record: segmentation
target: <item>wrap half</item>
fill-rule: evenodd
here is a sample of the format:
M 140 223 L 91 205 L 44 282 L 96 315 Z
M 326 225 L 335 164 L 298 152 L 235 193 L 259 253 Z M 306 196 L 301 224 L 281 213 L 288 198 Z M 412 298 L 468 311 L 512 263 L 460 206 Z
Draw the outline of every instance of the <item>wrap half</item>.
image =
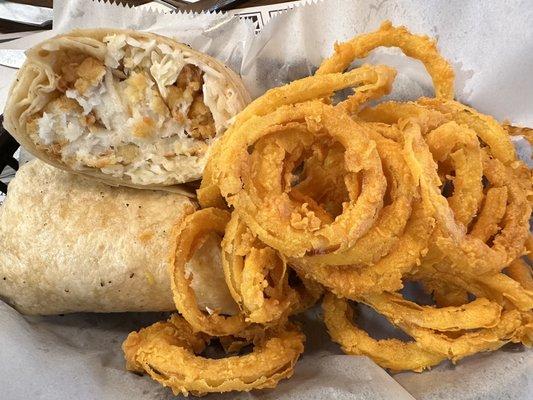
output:
M 34 160 L 21 167 L 10 184 L 8 195 L 0 210 L 0 297 L 21 312 L 29 314 L 54 314 L 82 312 L 166 311 L 175 309 L 171 294 L 168 261 L 171 230 L 174 224 L 181 223 L 184 217 L 195 210 L 195 204 L 186 196 L 169 192 L 113 187 L 56 169 L 38 160 Z M 201 306 L 230 313 L 235 311 L 236 306 L 226 286 L 220 258 L 219 240 L 206 240 L 186 267 L 192 277 L 192 285 Z
M 238 76 L 221 62 L 169 38 L 146 32 L 109 29 L 79 30 L 52 38 L 27 51 L 27 58 L 10 91 L 4 114 L 4 126 L 22 145 L 37 157 L 56 167 L 95 178 L 109 184 L 143 188 L 177 190 L 171 186 L 197 180 L 201 177 L 211 145 L 222 135 L 234 116 L 251 100 Z

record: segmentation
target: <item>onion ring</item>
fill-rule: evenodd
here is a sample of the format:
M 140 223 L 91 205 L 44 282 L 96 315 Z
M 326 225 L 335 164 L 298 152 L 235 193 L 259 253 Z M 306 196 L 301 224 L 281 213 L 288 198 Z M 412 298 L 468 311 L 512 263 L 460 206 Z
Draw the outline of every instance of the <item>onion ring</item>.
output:
M 435 265 L 431 266 L 425 266 L 413 274 L 413 279 L 425 282 L 431 282 L 438 286 L 442 282 L 448 283 L 465 290 L 477 297 L 484 297 L 496 302 L 506 309 L 516 309 L 526 312 L 533 309 L 533 292 L 523 288 L 520 283 L 508 276 L 502 273 L 483 275 L 472 277 L 457 273 L 457 271 L 449 271 L 448 266 Z
M 495 119 L 489 116 L 482 114 L 471 108 L 452 100 L 441 100 L 422 98 L 416 101 L 425 107 L 431 108 L 447 115 L 459 124 L 464 124 L 469 126 L 490 149 L 491 155 L 507 165 L 512 162 L 516 161 L 516 152 L 513 145 L 505 131 Z
M 395 371 L 411 370 L 420 372 L 445 360 L 446 356 L 421 348 L 417 342 L 405 342 L 395 339 L 374 340 L 364 331 L 356 326 L 353 322 L 353 311 L 346 300 L 338 298 L 331 294 L 327 294 L 323 300 L 324 322 L 333 341 L 341 345 L 344 352 L 348 354 L 368 356 L 382 367 Z
M 267 116 L 251 118 L 230 134 L 234 137 L 223 152 L 218 158 L 221 175 L 219 182 L 221 193 L 249 227 L 264 243 L 289 256 L 302 256 L 308 253 L 316 253 L 331 249 L 342 251 L 350 246 L 369 229 L 382 205 L 382 199 L 386 184 L 378 154 L 374 142 L 368 139 L 363 129 L 346 115 L 337 111 L 332 107 L 319 102 L 307 102 L 292 106 L 282 106 Z M 294 202 L 283 192 L 270 193 L 261 199 L 254 193 L 256 189 L 252 181 L 244 182 L 243 168 L 248 157 L 246 149 L 267 132 L 271 126 L 279 126 L 283 130 L 283 124 L 305 118 L 309 130 L 324 130 L 345 147 L 345 163 L 348 173 L 363 173 L 362 191 L 357 199 L 351 201 L 342 214 L 335 219 L 331 224 L 323 225 L 314 214 L 306 209 L 306 203 L 300 204 Z
M 344 71 L 355 59 L 367 57 L 368 53 L 378 47 L 398 47 L 408 56 L 421 61 L 432 78 L 435 89 L 435 93 L 438 98 L 452 99 L 454 95 L 454 73 L 449 63 L 441 56 L 436 47 L 436 42 L 425 36 L 412 35 L 405 27 L 394 27 L 390 21 L 385 21 L 376 32 L 360 35 L 350 41 L 335 45 L 335 51 L 334 55 L 323 61 L 316 73 L 318 75 Z
M 236 117 L 235 122 L 226 132 L 217 146 L 212 149 L 198 194 L 201 207 L 221 206 L 222 202 L 218 181 L 216 164 L 220 164 L 219 155 L 234 134 L 235 127 L 239 126 L 253 117 L 266 115 L 273 112 L 280 107 L 316 99 L 328 98 L 336 91 L 350 87 L 354 87 L 382 82 L 387 85 L 394 79 L 395 71 L 385 66 L 364 66 L 342 74 L 337 73 L 322 75 L 320 81 L 313 77 L 304 78 L 281 87 L 270 90 L 251 103 Z M 375 91 L 381 91 L 380 87 L 376 87 Z
M 418 327 L 441 331 L 454 331 L 484 328 L 491 328 L 495 326 L 499 323 L 502 308 L 497 303 L 492 302 L 485 298 L 480 298 L 466 304 L 455 307 L 446 307 L 438 308 L 430 306 L 421 306 L 413 302 L 406 300 L 398 294 L 382 293 L 381 294 L 365 295 L 361 297 L 360 301 L 370 306 L 383 315 L 397 324 L 413 325 Z
M 213 232 L 223 235 L 231 215 L 225 211 L 214 208 L 200 210 L 189 215 L 180 226 L 176 226 L 172 233 L 173 241 L 171 247 L 170 265 L 171 285 L 175 304 L 178 310 L 195 331 L 204 332 L 213 336 L 222 336 L 235 334 L 244 330 L 248 325 L 242 314 L 226 317 L 215 312 L 209 316 L 199 309 L 194 292 L 190 285 L 192 278 L 186 274 L 185 266 L 194 253 L 195 247 L 195 242 L 203 236 Z
M 350 265 L 346 266 L 325 266 L 318 264 L 302 262 L 302 260 L 290 259 L 291 265 L 301 274 L 322 284 L 338 296 L 356 300 L 361 293 L 379 293 L 383 291 L 396 291 L 403 287 L 402 278 L 410 272 L 413 266 L 417 265 L 427 250 L 427 242 L 433 230 L 434 221 L 426 212 L 422 205 L 415 205 L 411 219 L 408 223 L 405 231 L 395 248 L 386 256 L 373 265 L 358 267 Z
M 247 321 L 264 324 L 275 322 L 286 316 L 297 301 L 297 294 L 289 285 L 287 264 L 274 250 L 261 244 L 241 221 L 235 212 L 228 223 L 222 245 L 222 259 L 227 284 L 233 297 L 245 315 Z
M 503 313 L 500 320 L 499 315 L 501 308 L 495 308 L 486 300 L 469 304 L 471 309 L 448 307 L 441 309 L 422 307 L 415 311 L 411 302 L 403 302 L 391 295 L 380 296 L 362 300 L 389 318 L 393 316 L 393 323 L 414 339 L 414 342 L 403 342 L 397 339 L 375 340 L 351 322 L 353 312 L 349 307 L 347 301 L 328 294 L 323 301 L 324 320 L 333 340 L 339 343 L 347 353 L 369 355 L 382 367 L 394 370 L 409 370 L 420 371 L 448 358 L 455 361 L 477 352 L 495 350 L 510 341 L 519 341 L 520 329 L 523 319 L 519 311 L 510 311 Z M 481 326 L 474 325 L 478 308 L 491 307 L 496 312 L 495 319 L 479 319 Z M 460 331 L 460 335 L 452 337 L 434 327 L 421 327 L 417 324 L 430 325 L 435 322 L 444 331 Z M 472 328 L 482 328 L 472 332 L 463 332 L 456 322 Z M 444 314 L 449 314 L 447 318 L 448 322 L 441 322 Z M 453 322 L 453 317 L 459 317 L 459 321 Z M 489 328 L 483 328 L 487 323 Z M 432 317 L 432 312 L 437 314 Z M 410 359 L 404 359 L 409 355 Z
M 498 233 L 500 229 L 499 225 L 505 214 L 507 204 L 508 192 L 506 186 L 502 187 L 493 187 L 488 189 L 484 200 L 484 204 L 480 212 L 477 220 L 470 233 L 473 236 L 485 242 Z
M 461 272 L 476 275 L 491 272 L 498 272 L 506 265 L 516 257 L 516 253 L 521 249 L 527 236 L 527 227 L 524 223 L 523 218 L 530 214 L 531 210 L 520 187 L 509 176 L 504 166 L 494 159 L 484 159 L 484 175 L 488 177 L 490 182 L 498 186 L 505 185 L 512 191 L 516 205 L 508 206 L 506 225 L 490 247 L 480 240 L 467 234 L 465 227 L 455 221 L 454 215 L 445 198 L 441 195 L 439 187 L 440 182 L 435 173 L 436 166 L 433 160 L 416 124 L 409 122 L 405 125 L 406 143 L 406 151 L 410 154 L 410 158 L 413 174 L 421 179 L 422 196 L 428 207 L 432 207 L 439 224 L 440 232 L 435 239 L 436 248 L 450 260 L 450 264 L 460 268 Z M 509 240 L 512 237 L 516 242 Z
M 476 214 L 483 198 L 482 178 L 483 174 L 482 156 L 476 134 L 466 127 L 462 127 L 453 121 L 440 125 L 440 126 L 429 132 L 425 138 L 431 153 L 437 163 L 450 158 L 455 171 L 455 176 L 453 180 L 453 195 L 447 199 L 450 207 L 453 211 L 455 219 L 466 227 Z
M 388 254 L 398 241 L 408 222 L 411 212 L 411 204 L 416 194 L 416 188 L 402 154 L 401 145 L 372 131 L 368 133 L 370 138 L 376 142 L 378 153 L 382 161 L 383 169 L 389 178 L 388 186 L 390 190 L 389 197 L 391 198 L 390 203 L 381 210 L 378 218 L 371 229 L 352 246 L 345 251 L 321 254 L 305 257 L 306 262 L 330 265 L 372 265 L 376 263 L 383 257 Z
M 209 339 L 193 331 L 183 318 L 173 315 L 168 322 L 160 322 L 139 331 L 130 333 L 123 345 L 128 368 L 133 371 L 149 373 L 151 378 L 172 389 L 174 395 L 183 394 L 201 395 L 213 392 L 243 391 L 275 387 L 280 380 L 292 376 L 295 364 L 303 350 L 304 336 L 294 326 L 286 326 L 284 330 L 267 331 L 262 339 L 256 342 L 252 353 L 241 356 L 234 356 L 218 359 L 208 359 L 198 355 L 205 347 Z
M 473 354 L 484 351 L 492 351 L 497 349 L 509 342 L 514 342 L 518 341 L 516 337 L 522 324 L 522 318 L 519 312 L 515 310 L 514 311 L 504 312 L 501 319 L 495 327 L 472 332 L 466 332 L 457 337 L 450 337 L 445 334 L 407 324 L 398 324 L 398 326 L 417 341 L 422 347 L 431 349 L 449 358 L 454 362 L 460 359 Z

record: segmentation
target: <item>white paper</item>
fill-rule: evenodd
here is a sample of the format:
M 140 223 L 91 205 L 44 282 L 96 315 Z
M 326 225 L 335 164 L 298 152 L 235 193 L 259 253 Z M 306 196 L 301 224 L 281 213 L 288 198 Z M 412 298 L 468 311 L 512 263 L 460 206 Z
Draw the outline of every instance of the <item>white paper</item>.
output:
M 257 7 L 249 7 L 236 9 L 228 11 L 229 14 L 238 16 L 240 18 L 244 18 L 252 23 L 256 33 L 260 32 L 264 27 L 265 25 L 269 23 L 271 19 L 287 10 L 306 3 L 304 0 L 297 1 L 290 1 Z
M 45 400 L 69 399 L 128 400 L 162 400 L 175 398 L 170 391 L 154 381 L 125 371 L 121 343 L 129 332 L 164 318 L 163 313 L 98 314 L 82 314 L 51 317 L 24 317 L 0 301 L 0 361 L 2 368 L 0 383 L 3 399 L 16 400 L 36 399 Z M 300 320 L 307 325 L 308 335 L 305 354 L 298 364 L 293 379 L 281 382 L 277 389 L 244 393 L 213 394 L 203 398 L 207 400 L 231 400 L 260 399 L 265 400 L 324 399 L 333 397 L 337 399 L 380 400 L 387 399 L 414 400 L 409 394 L 380 368 L 367 358 L 343 356 L 329 340 L 323 326 L 317 326 L 316 317 L 311 315 Z
M 149 12 L 80 0 L 74 1 L 56 0 L 54 31 L 26 37 L 14 42 L 0 44 L 0 48 L 26 48 L 51 35 L 78 27 L 111 27 L 147 30 L 174 37 L 224 61 L 241 74 L 249 90 L 257 97 L 268 88 L 311 74 L 325 57 L 331 54 L 334 43 L 377 28 L 382 20 L 391 19 L 394 23 L 407 25 L 412 31 L 437 37 L 441 51 L 453 63 L 458 81 L 456 93 L 460 100 L 501 119 L 508 118 L 515 123 L 533 126 L 533 8 L 530 1 L 514 2 L 494 1 L 489 4 L 471 1 L 354 1 L 328 0 L 323 3 L 302 6 L 273 17 L 255 37 L 253 24 L 233 19 L 224 14 L 192 15 Z M 0 398 L 15 400 L 31 398 L 46 399 L 172 399 L 171 392 L 149 379 L 126 372 L 120 346 L 128 332 L 163 318 L 162 314 L 75 315 L 52 317 L 25 317 L 0 302 Z M 307 337 L 306 352 L 298 364 L 293 378 L 280 384 L 277 389 L 243 394 L 211 395 L 206 399 L 304 399 L 325 398 L 348 399 L 527 399 L 533 389 L 533 353 L 515 345 L 493 353 L 477 355 L 463 360 L 456 367 L 447 362 L 424 374 L 404 373 L 391 376 L 365 357 L 345 356 L 329 339 L 321 320 L 312 312 L 302 317 Z M 386 63 L 400 68 L 394 95 L 403 98 L 431 94 L 430 81 L 419 64 L 388 50 L 371 56 L 369 61 Z M 0 104 L 11 79 L 5 69 L 0 68 Z M 363 313 L 372 324 L 370 332 L 383 334 L 389 330 L 379 325 L 379 319 Z M 266 13 L 281 6 L 244 11 Z

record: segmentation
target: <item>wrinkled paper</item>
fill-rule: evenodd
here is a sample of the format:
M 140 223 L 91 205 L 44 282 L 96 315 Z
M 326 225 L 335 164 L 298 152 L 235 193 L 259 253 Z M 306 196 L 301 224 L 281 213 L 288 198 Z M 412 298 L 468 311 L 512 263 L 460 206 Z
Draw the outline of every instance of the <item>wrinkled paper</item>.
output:
M 508 118 L 516 124 L 533 125 L 533 18 L 533 8 L 528 1 L 517 2 L 495 1 L 488 3 L 469 1 L 350 1 L 334 0 L 298 6 L 286 12 L 276 11 L 260 33 L 255 19 L 242 20 L 225 14 L 165 14 L 82 0 L 55 0 L 54 31 L 31 35 L 15 41 L 1 44 L 0 48 L 26 48 L 54 34 L 75 28 L 110 27 L 147 30 L 175 38 L 220 59 L 241 74 L 248 89 L 256 98 L 267 89 L 313 73 L 324 58 L 331 54 L 333 43 L 376 28 L 383 19 L 390 19 L 396 24 L 405 24 L 413 31 L 438 37 L 440 50 L 453 64 L 457 77 L 456 94 L 458 99 L 502 120 Z M 101 314 L 79 314 L 49 317 L 25 317 L 0 301 L 0 385 L 2 397 L 10 400 L 74 398 L 81 399 L 172 399 L 171 392 L 148 378 L 126 372 L 120 345 L 128 333 L 166 317 L 161 313 Z M 520 346 L 507 346 L 496 352 L 471 356 L 455 366 L 447 362 L 425 373 L 399 373 L 391 376 L 367 358 L 343 355 L 338 346 L 331 342 L 320 319 L 320 310 L 316 309 L 299 317 L 307 336 L 306 351 L 297 365 L 293 379 L 281 382 L 277 389 L 242 394 L 208 395 L 206 399 L 409 399 L 527 399 L 533 389 L 533 352 Z M 405 99 L 432 94 L 431 82 L 420 63 L 403 57 L 395 50 L 383 49 L 358 62 L 384 63 L 398 68 L 399 72 L 392 97 Z M 360 306 L 360 325 L 378 338 L 397 335 L 383 318 Z M 7 87 L 15 71 L 0 68 L 3 78 L 0 84 L 0 104 L 4 104 Z M 522 150 L 530 161 L 531 151 Z

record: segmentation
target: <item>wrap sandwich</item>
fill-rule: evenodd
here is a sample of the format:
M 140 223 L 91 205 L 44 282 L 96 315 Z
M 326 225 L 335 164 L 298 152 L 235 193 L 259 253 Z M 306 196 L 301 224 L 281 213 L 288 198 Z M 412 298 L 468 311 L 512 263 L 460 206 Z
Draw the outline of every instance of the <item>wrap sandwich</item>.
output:
M 166 311 L 175 309 L 170 286 L 168 263 L 171 229 L 197 208 L 187 196 L 170 192 L 114 187 L 56 169 L 36 159 L 21 167 L 10 184 L 8 195 L 0 210 L 0 298 L 26 314 L 54 314 L 82 312 Z M 230 313 L 235 312 L 236 306 L 226 286 L 220 258 L 219 238 L 208 238 L 196 252 L 187 266 L 199 304 L 207 309 L 215 309 Z
M 53 166 L 101 180 L 109 184 L 152 189 L 180 190 L 176 185 L 197 180 L 201 177 L 210 148 L 225 131 L 232 119 L 249 101 L 249 96 L 238 76 L 221 62 L 169 38 L 146 32 L 109 29 L 92 29 L 75 31 L 52 38 L 27 51 L 27 58 L 10 90 L 4 114 L 4 127 L 32 154 Z

